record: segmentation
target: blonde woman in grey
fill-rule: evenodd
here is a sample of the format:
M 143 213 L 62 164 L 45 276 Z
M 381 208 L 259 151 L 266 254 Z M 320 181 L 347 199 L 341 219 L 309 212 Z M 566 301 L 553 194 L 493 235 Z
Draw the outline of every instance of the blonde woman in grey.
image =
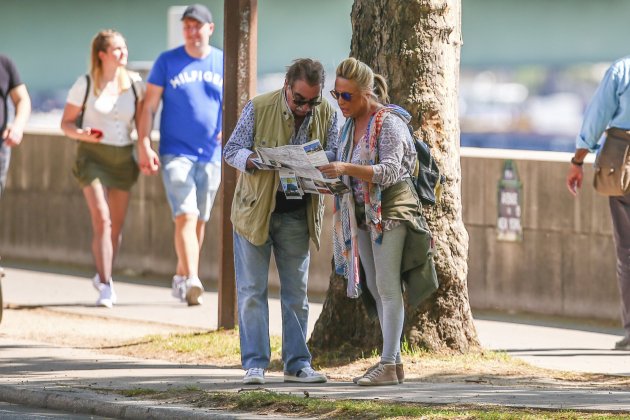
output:
M 341 176 L 352 192 L 335 198 L 334 245 L 336 270 L 348 279 L 348 296 L 357 298 L 361 292 L 372 294 L 384 338 L 380 361 L 355 381 L 359 385 L 395 385 L 403 382 L 404 374 L 400 351 L 400 341 L 404 319 L 404 309 L 400 270 L 407 229 L 404 222 L 418 216 L 421 208 L 417 196 L 407 180 L 413 172 L 416 161 L 415 149 L 408 128 L 409 114 L 401 108 L 388 104 L 387 84 L 383 77 L 373 73 L 369 66 L 353 58 L 348 58 L 337 67 L 335 87 L 331 92 L 347 120 L 340 133 L 337 161 L 319 168 L 324 175 L 331 178 Z M 367 290 L 360 291 L 359 272 L 359 260 L 366 275 Z

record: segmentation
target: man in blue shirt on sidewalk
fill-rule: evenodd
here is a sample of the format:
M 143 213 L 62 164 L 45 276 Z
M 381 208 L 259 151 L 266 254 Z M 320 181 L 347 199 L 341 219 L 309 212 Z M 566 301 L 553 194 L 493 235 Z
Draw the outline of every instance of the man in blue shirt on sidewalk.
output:
M 575 197 L 583 181 L 583 161 L 588 152 L 594 152 L 600 147 L 599 142 L 605 129 L 615 127 L 626 131 L 630 130 L 630 55 L 617 61 L 610 66 L 585 112 L 582 127 L 576 141 L 576 150 L 570 166 L 566 182 L 569 190 Z M 609 203 L 613 224 L 613 230 L 617 256 L 617 277 L 621 298 L 621 310 L 623 326 L 625 330 L 625 337 L 616 343 L 615 349 L 622 350 L 630 350 L 630 234 L 630 195 L 623 196 L 609 196 Z
M 203 5 L 195 4 L 187 7 L 182 17 L 184 45 L 162 53 L 155 62 L 148 79 L 145 100 L 138 129 L 138 150 L 140 170 L 146 174 L 156 174 L 160 165 L 167 198 L 172 211 L 175 225 L 175 246 L 178 262 L 172 285 L 173 296 L 192 305 L 202 304 L 203 287 L 198 275 L 199 257 L 204 237 L 205 224 L 209 219 L 214 199 L 220 183 L 222 99 L 223 95 L 223 52 L 209 45 L 209 40 L 215 28 L 210 11 Z M 163 105 L 161 115 L 159 157 L 151 147 L 150 135 L 154 117 L 161 100 Z

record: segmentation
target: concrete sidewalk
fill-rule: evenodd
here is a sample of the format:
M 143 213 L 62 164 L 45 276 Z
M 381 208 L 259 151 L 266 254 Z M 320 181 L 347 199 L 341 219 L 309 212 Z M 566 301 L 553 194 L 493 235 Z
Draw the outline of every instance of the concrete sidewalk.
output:
M 234 416 L 206 409 L 165 406 L 155 402 L 134 400 L 98 390 L 145 388 L 164 389 L 192 386 L 207 390 L 237 390 L 243 388 L 241 381 L 243 371 L 237 367 L 229 368 L 183 365 L 154 360 L 143 360 L 101 354 L 89 350 L 59 347 L 33 342 L 13 342 L 3 337 L 0 324 L 0 400 L 17 403 L 122 418 L 193 418 Z M 206 292 L 204 306 L 190 308 L 170 297 L 170 289 L 163 279 L 160 286 L 117 281 L 116 287 L 120 303 L 112 310 L 94 307 L 96 295 L 87 276 L 52 273 L 48 271 L 6 267 L 7 275 L 2 284 L 5 306 L 14 308 L 44 306 L 51 310 L 206 329 L 216 329 L 216 293 Z M 325 397 L 391 400 L 435 404 L 498 404 L 504 406 L 630 412 L 630 390 L 600 390 L 578 386 L 546 388 L 539 383 L 529 387 L 510 387 L 473 383 L 431 383 L 409 382 L 396 387 L 357 388 L 353 383 L 334 381 L 321 385 L 284 385 L 280 374 L 270 373 L 266 389 L 301 395 L 306 389 L 312 397 Z M 534 365 L 555 369 L 622 375 L 630 375 L 630 352 L 610 351 L 621 330 L 600 330 L 578 326 L 561 328 L 523 319 L 514 319 L 511 323 L 484 315 L 475 321 L 484 348 L 503 350 Z M 272 334 L 280 334 L 279 301 L 271 299 L 270 324 Z M 311 329 L 321 310 L 321 304 L 311 304 Z

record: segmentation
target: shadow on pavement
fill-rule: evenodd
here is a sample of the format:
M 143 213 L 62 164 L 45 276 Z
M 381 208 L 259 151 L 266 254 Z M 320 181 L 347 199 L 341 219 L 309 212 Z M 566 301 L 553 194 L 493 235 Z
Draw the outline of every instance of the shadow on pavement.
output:
M 624 332 L 623 328 L 614 325 L 610 321 L 587 318 L 568 318 L 557 315 L 549 316 L 521 313 L 512 314 L 482 310 L 473 310 L 473 317 L 477 320 L 495 321 L 500 322 L 556 328 L 577 330 L 587 332 L 592 332 L 623 336 Z

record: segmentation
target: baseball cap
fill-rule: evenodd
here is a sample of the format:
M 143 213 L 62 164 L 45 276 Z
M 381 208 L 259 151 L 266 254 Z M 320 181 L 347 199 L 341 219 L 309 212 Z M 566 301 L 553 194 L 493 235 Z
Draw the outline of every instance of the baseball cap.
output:
M 213 21 L 211 12 L 209 11 L 207 7 L 201 4 L 194 4 L 187 7 L 184 12 L 182 16 L 181 21 L 187 18 L 191 18 L 203 23 L 212 23 Z

